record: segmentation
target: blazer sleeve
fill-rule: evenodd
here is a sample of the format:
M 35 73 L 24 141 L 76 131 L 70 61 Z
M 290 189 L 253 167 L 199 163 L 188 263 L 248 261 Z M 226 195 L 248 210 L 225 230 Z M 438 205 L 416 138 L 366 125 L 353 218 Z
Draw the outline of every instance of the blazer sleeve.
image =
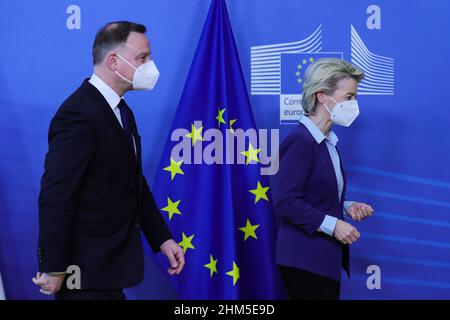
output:
M 159 252 L 161 244 L 168 240 L 173 238 L 156 204 L 153 196 L 148 185 L 144 175 L 142 175 L 143 195 L 142 203 L 143 207 L 141 219 L 141 229 L 154 253 Z
M 39 196 L 39 230 L 38 253 L 39 271 L 44 272 L 56 272 L 65 271 L 69 264 L 71 228 L 73 221 L 79 187 L 94 151 L 94 140 L 91 123 L 87 116 L 74 108 L 60 108 L 50 123 L 48 140 L 49 146 L 45 159 L 44 172 L 41 182 L 41 188 Z
M 326 214 L 314 208 L 304 200 L 305 188 L 308 177 L 308 173 L 314 164 L 312 143 L 300 134 L 291 134 L 286 139 L 280 148 L 280 160 L 279 171 L 275 177 L 274 200 L 274 206 L 276 214 L 288 220 L 302 229 L 309 235 L 313 235 L 319 228 L 325 218 Z

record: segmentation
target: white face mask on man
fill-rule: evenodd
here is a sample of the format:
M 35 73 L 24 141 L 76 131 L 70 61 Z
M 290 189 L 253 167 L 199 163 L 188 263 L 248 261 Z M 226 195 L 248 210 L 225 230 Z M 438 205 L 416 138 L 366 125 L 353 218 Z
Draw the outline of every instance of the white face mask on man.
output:
M 336 103 L 332 111 L 329 110 L 329 109 L 324 103 L 322 104 L 330 114 L 331 121 L 336 124 L 346 127 L 349 127 L 358 116 L 360 112 L 359 113 L 359 108 L 357 100 L 345 100 L 341 102 L 336 102 L 332 97 L 328 97 Z
M 153 60 L 151 60 L 137 67 L 137 68 L 119 54 L 116 55 L 123 60 L 131 67 L 135 70 L 132 82 L 123 76 L 117 71 L 114 72 L 124 80 L 132 84 L 133 85 L 133 89 L 138 90 L 152 90 L 156 84 L 160 74 Z

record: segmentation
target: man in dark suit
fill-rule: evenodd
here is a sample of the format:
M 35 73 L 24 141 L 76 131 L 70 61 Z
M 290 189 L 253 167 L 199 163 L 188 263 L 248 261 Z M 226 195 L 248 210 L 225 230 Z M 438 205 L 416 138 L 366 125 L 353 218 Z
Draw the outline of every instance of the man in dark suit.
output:
M 156 205 L 142 171 L 140 138 L 132 112 L 123 99 L 124 93 L 134 89 L 152 89 L 160 73 L 152 60 L 149 41 L 145 34 L 146 26 L 124 21 L 108 23 L 97 33 L 93 47 L 94 74 L 88 79 L 61 105 L 51 122 L 49 130 L 49 149 L 45 159 L 45 171 L 42 179 L 39 200 L 39 246 L 38 251 L 39 271 L 32 282 L 41 287 L 41 293 L 54 294 L 56 299 L 125 299 L 122 289 L 139 284 L 143 279 L 144 263 L 140 234 L 141 230 L 155 253 L 160 250 L 170 261 L 169 274 L 173 275 L 181 272 L 185 263 L 183 251 L 173 239 Z M 81 278 L 81 289 L 70 290 L 64 283 L 66 269 L 72 265 L 79 267 Z

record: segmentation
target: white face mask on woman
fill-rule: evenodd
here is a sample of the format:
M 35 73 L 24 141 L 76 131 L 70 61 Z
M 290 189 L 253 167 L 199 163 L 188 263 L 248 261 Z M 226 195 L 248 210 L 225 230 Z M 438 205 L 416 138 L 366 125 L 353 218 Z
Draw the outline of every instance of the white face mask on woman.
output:
M 332 111 L 330 111 L 328 107 L 324 104 L 322 104 L 330 114 L 330 117 L 333 123 L 346 127 L 349 127 L 358 116 L 359 114 L 359 108 L 357 100 L 345 100 L 341 102 L 336 102 L 332 97 L 328 97 L 336 103 Z
M 117 71 L 114 72 L 124 80 L 132 84 L 133 85 L 133 89 L 138 90 L 152 90 L 156 84 L 160 74 L 153 60 L 151 60 L 137 67 L 137 68 L 120 55 L 118 53 L 117 55 L 135 70 L 133 78 L 133 81 L 128 80 Z

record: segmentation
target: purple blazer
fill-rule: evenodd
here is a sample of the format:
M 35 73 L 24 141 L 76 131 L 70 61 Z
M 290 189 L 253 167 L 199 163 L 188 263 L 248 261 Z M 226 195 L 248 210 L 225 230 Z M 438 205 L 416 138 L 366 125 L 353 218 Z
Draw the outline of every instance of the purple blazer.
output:
M 274 205 L 278 220 L 278 230 L 276 250 L 276 264 L 308 271 L 340 282 L 341 265 L 349 276 L 349 262 L 348 245 L 343 245 L 334 238 L 318 231 L 326 215 L 333 216 L 343 220 L 343 205 L 345 197 L 346 183 L 344 171 L 341 165 L 344 184 L 341 201 L 339 201 L 336 177 L 331 158 L 327 149 L 325 140 L 318 144 L 306 127 L 299 123 L 280 146 L 280 164 L 278 174 L 274 177 L 273 194 Z

